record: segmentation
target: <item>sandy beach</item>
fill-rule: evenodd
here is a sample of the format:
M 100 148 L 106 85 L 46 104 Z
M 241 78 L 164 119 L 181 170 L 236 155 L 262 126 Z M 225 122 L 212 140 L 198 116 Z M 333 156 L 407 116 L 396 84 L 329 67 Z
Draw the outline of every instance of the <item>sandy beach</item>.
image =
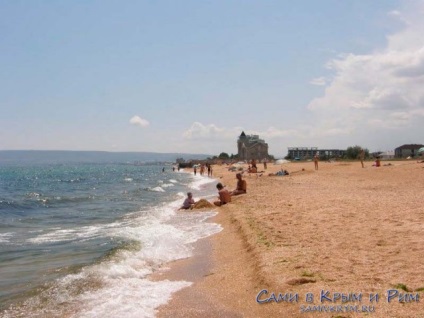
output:
M 158 317 L 424 317 L 424 265 L 422 260 L 424 253 L 423 199 L 424 189 L 424 164 L 410 161 L 383 161 L 381 168 L 372 167 L 372 162 L 365 162 L 365 168 L 358 162 L 319 162 L 319 170 L 314 170 L 314 162 L 301 162 L 278 165 L 268 164 L 268 168 L 261 176 L 244 174 L 248 187 L 247 194 L 233 197 L 233 202 L 217 209 L 218 215 L 211 220 L 222 225 L 223 231 L 208 239 L 198 242 L 195 257 L 172 263 L 170 271 L 161 273 L 159 279 L 185 279 L 193 282 L 192 286 L 176 293 L 168 304 L 159 308 Z M 231 191 L 236 185 L 235 172 L 229 172 L 227 166 L 214 166 L 214 177 Z M 268 176 L 282 168 L 289 172 L 289 176 Z M 261 164 L 258 170 L 264 170 Z

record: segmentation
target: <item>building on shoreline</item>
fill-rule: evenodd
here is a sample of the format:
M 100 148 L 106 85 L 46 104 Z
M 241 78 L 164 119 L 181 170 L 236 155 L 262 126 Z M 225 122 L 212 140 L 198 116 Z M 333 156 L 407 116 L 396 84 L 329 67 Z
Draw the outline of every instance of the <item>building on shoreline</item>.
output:
M 286 157 L 286 158 L 294 160 L 298 160 L 309 159 L 314 157 L 314 155 L 318 153 L 320 157 L 331 158 L 338 158 L 343 157 L 346 151 L 347 150 L 333 149 L 320 149 L 317 147 L 288 147 L 288 153 Z
M 394 150 L 388 150 L 390 151 L 386 151 L 381 153 L 380 152 L 378 156 L 383 160 L 387 160 L 395 158 L 395 154 Z
M 395 149 L 395 156 L 396 158 L 400 158 L 413 157 L 417 155 L 418 150 L 422 147 L 424 147 L 424 145 L 420 144 L 405 144 L 401 146 L 396 148 Z
M 259 161 L 268 158 L 268 144 L 264 140 L 259 138 L 259 135 L 246 135 L 243 130 L 237 141 L 238 152 L 238 156 L 240 160 L 246 160 L 248 161 L 254 159 Z

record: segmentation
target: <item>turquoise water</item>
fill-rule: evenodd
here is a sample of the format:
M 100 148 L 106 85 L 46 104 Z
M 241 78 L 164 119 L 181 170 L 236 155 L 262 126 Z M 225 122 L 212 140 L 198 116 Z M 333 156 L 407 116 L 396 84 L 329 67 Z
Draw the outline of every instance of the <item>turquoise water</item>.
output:
M 172 171 L 172 167 L 159 165 L 145 165 L 141 166 L 124 163 L 73 163 L 59 162 L 46 164 L 40 163 L 34 164 L 27 162 L 0 164 L 0 317 L 59 317 L 65 315 L 73 317 L 110 317 L 121 314 L 127 317 L 153 317 L 157 307 L 168 300 L 172 292 L 190 285 L 190 282 L 152 282 L 148 280 L 149 274 L 162 268 L 165 263 L 192 255 L 191 243 L 221 230 L 218 225 L 206 221 L 215 212 L 189 213 L 176 213 L 187 191 L 192 191 L 196 198 L 210 198 L 215 195 L 214 180 L 182 171 Z M 125 295 L 125 306 L 116 307 L 116 300 Z

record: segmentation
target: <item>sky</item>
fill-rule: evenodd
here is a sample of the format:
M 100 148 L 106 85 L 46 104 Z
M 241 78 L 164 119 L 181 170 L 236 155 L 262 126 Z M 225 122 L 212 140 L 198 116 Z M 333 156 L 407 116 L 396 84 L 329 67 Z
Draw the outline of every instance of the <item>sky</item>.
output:
M 213 154 L 237 154 L 237 139 L 241 132 L 258 135 L 269 144 L 269 153 L 277 157 L 286 156 L 288 147 L 317 147 L 321 149 L 345 149 L 350 146 L 359 145 L 373 151 L 388 151 L 404 144 L 424 142 L 424 1 L 402 0 L 299 0 L 295 1 L 275 0 L 206 0 L 158 1 L 148 0 L 66 0 L 62 1 L 40 0 L 0 0 L 0 150 L 77 150 L 175 152 Z

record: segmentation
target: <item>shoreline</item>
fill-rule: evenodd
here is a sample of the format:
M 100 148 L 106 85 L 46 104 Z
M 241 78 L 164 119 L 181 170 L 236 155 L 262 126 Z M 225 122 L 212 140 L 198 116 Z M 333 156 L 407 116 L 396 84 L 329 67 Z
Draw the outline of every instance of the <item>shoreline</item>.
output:
M 305 295 L 310 293 L 317 297 L 322 292 L 362 295 L 361 301 L 347 301 L 346 305 L 374 307 L 374 312 L 368 313 L 371 317 L 424 317 L 424 310 L 413 296 L 418 294 L 422 297 L 424 267 L 419 260 L 423 254 L 424 229 L 423 222 L 424 210 L 420 207 L 424 181 L 422 164 L 409 161 L 386 161 L 391 165 L 374 168 L 368 160 L 365 168 L 361 168 L 359 162 L 320 162 L 318 171 L 314 171 L 313 162 L 290 163 L 276 166 L 271 164 L 261 177 L 245 176 L 248 186 L 248 194 L 233 197 L 233 202 L 217 209 L 218 214 L 209 221 L 221 224 L 224 230 L 205 239 L 207 243 L 197 243 L 194 258 L 171 263 L 170 270 L 163 276 L 170 279 L 181 278 L 183 273 L 199 266 L 205 261 L 209 264 L 195 277 L 193 285 L 174 293 L 170 302 L 158 308 L 158 317 L 198 317 L 202 316 L 249 317 L 274 316 L 303 317 L 331 317 L 329 312 L 302 312 L 308 305 L 319 306 L 345 305 L 341 301 L 321 302 L 316 299 L 312 304 L 305 301 Z M 285 301 L 257 304 L 256 299 L 259 292 L 264 289 L 271 293 L 298 295 L 298 302 Z M 236 183 L 235 172 L 228 172 L 225 165 L 214 169 L 215 178 L 232 190 Z M 407 303 L 399 301 L 398 295 L 388 303 L 387 298 L 389 290 L 412 296 Z M 267 176 L 271 172 L 277 172 L 282 167 L 290 172 L 289 176 Z M 340 312 L 340 316 L 363 317 L 363 312 Z M 369 301 L 370 294 L 380 296 L 380 301 L 374 304 Z M 262 293 L 261 299 L 267 299 L 266 295 Z

